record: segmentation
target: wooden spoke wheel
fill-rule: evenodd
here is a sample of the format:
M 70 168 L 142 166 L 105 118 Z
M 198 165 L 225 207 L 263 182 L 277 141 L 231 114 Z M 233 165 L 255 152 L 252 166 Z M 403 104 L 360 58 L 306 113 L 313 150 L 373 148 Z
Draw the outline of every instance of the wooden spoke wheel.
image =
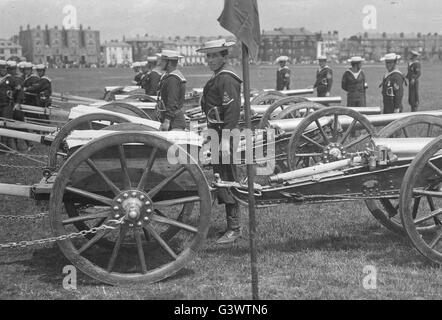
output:
M 296 104 L 289 106 L 277 114 L 275 117 L 276 120 L 280 119 L 303 118 L 304 118 L 313 113 L 321 109 L 325 108 L 325 106 L 321 104 L 320 104 L 314 102 L 306 101 L 304 102 L 296 103 Z
M 251 105 L 260 105 L 262 104 L 269 105 L 283 98 L 287 97 L 288 96 L 278 91 L 265 91 L 259 94 L 251 100 Z
M 96 113 L 92 114 L 87 114 L 74 119 L 65 124 L 57 134 L 49 149 L 48 162 L 48 167 L 54 172 L 59 166 L 60 157 L 64 161 L 67 157 L 67 147 L 65 144 L 65 139 L 75 130 L 95 130 L 102 129 L 103 127 L 117 123 L 123 123 L 129 121 L 122 116 L 114 115 L 106 113 Z
M 127 100 L 138 100 L 142 102 L 156 102 L 158 101 L 154 98 L 148 95 L 139 93 L 137 94 L 131 94 L 125 99 L 122 101 Z
M 275 119 L 277 115 L 285 109 L 298 103 L 307 101 L 307 99 L 302 97 L 287 97 L 278 100 L 271 104 L 271 105 L 262 116 L 262 117 L 258 125 L 258 129 L 264 129 L 268 127 L 269 127 L 269 120 Z
M 374 128 L 365 116 L 351 109 L 343 107 L 328 107 L 317 111 L 305 118 L 299 125 L 293 133 L 288 144 L 287 153 L 287 166 L 290 171 L 305 167 L 309 167 L 318 163 L 327 163 L 349 158 L 354 154 L 366 150 L 367 143 L 372 144 L 372 138 L 375 132 Z
M 100 109 L 120 113 L 145 119 L 152 120 L 150 116 L 141 109 L 131 104 L 123 102 L 111 102 L 113 103 L 106 104 L 100 107 Z
M 86 223 L 90 226 L 98 227 L 104 224 L 116 228 L 100 231 L 91 238 L 83 237 L 61 241 L 57 243 L 64 254 L 72 263 L 86 274 L 100 281 L 115 285 L 124 285 L 138 282 L 149 283 L 157 282 L 174 274 L 184 267 L 201 245 L 205 238 L 210 224 L 211 197 L 207 181 L 196 161 L 181 147 L 173 146 L 180 156 L 176 159 L 170 157 L 172 144 L 156 134 L 131 131 L 119 133 L 112 133 L 99 139 L 94 140 L 76 151 L 63 165 L 56 178 L 50 200 L 50 221 L 54 236 L 67 235 L 76 231 L 75 223 Z M 66 201 L 86 205 L 89 209 L 72 219 L 63 208 Z M 182 210 L 184 204 L 192 204 L 193 212 L 186 212 L 184 218 Z M 103 239 L 113 244 L 111 248 L 98 244 Z M 115 224 L 112 220 L 119 220 L 121 224 Z M 155 247 L 148 244 L 156 242 Z M 173 232 L 173 237 L 167 234 Z
M 440 136 L 427 146 L 414 158 L 404 176 L 400 191 L 399 204 L 401 221 L 406 233 L 414 246 L 419 252 L 432 261 L 442 265 L 442 160 L 442 156 L 440 152 L 442 148 L 442 137 Z M 415 203 L 419 199 L 418 204 Z
M 438 117 L 430 115 L 414 115 L 394 121 L 379 131 L 378 136 L 382 138 L 401 138 L 424 137 L 439 137 L 442 133 L 442 119 Z M 391 231 L 405 236 L 405 231 L 400 220 L 399 209 L 399 203 L 398 199 L 380 199 L 378 200 L 367 200 L 365 201 L 368 208 L 374 217 L 385 227 Z M 422 198 L 415 198 L 413 201 L 413 206 L 418 206 Z

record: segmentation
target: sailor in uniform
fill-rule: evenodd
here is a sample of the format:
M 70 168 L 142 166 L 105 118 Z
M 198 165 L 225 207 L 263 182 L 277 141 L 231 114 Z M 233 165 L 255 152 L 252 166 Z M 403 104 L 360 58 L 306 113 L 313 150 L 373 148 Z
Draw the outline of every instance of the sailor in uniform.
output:
M 145 91 L 146 95 L 153 96 L 157 96 L 159 87 L 159 85 L 162 75 L 161 69 L 157 66 L 158 57 L 156 56 L 152 56 L 147 58 L 149 71 L 148 73 L 143 79 L 141 82 L 141 86 Z
M 349 61 L 352 67 L 345 71 L 342 78 L 342 89 L 347 92 L 347 107 L 366 107 L 366 90 L 368 87 L 366 80 L 365 74 L 361 68 L 364 59 L 358 56 L 352 57 Z
M 317 97 L 326 97 L 330 96 L 331 89 L 333 84 L 333 72 L 331 68 L 327 64 L 327 56 L 319 56 L 318 58 L 319 68 L 316 74 L 316 81 L 313 87 L 317 89 Z
M 412 112 L 417 111 L 419 106 L 419 79 L 421 75 L 421 64 L 418 58 L 421 55 L 417 52 L 413 50 L 409 53 L 410 61 L 408 65 L 408 72 L 406 76 L 408 80 L 409 86 L 409 102 Z
M 404 75 L 397 69 L 397 61 L 402 57 L 393 53 L 389 53 L 384 56 L 380 61 L 385 61 L 386 65 L 387 72 L 384 76 L 380 87 L 382 87 L 383 105 L 383 114 L 398 113 L 402 112 L 403 108 L 402 102 L 404 89 L 403 87 L 406 82 Z
M 291 72 L 287 64 L 289 60 L 289 57 L 285 56 L 281 56 L 276 59 L 276 61 L 280 66 L 277 71 L 276 80 L 276 90 L 279 91 L 286 90 L 290 90 L 290 80 Z

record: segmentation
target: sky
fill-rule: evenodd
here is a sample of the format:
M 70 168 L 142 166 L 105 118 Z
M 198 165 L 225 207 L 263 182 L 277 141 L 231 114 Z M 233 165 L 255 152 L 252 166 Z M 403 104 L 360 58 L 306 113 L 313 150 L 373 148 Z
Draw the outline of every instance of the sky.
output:
M 33 28 L 37 25 L 61 26 L 67 14 L 62 12 L 66 5 L 73 5 L 77 12 L 77 25 L 81 24 L 100 31 L 102 40 L 121 39 L 123 35 L 127 37 L 147 34 L 157 36 L 212 35 L 225 35 L 229 33 L 220 27 L 217 20 L 223 8 L 224 0 L 0 0 L 0 38 L 8 38 L 18 33 L 21 24 L 24 28 L 29 23 Z M 270 30 L 279 27 L 304 27 L 313 32 L 338 30 L 341 39 L 360 32 L 403 32 L 442 33 L 442 1 L 438 0 L 258 0 L 261 29 Z

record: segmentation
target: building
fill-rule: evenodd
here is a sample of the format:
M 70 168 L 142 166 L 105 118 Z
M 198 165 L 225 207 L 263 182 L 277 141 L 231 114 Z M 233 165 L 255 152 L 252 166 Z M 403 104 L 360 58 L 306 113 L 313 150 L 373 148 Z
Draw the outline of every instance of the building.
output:
M 79 65 L 87 66 L 90 65 L 99 65 L 100 61 L 100 35 L 99 31 L 91 30 L 91 28 L 83 29 L 82 25 L 77 29 L 60 29 L 56 26 L 48 29 L 47 24 L 43 30 L 38 26 L 32 30 L 28 24 L 26 31 L 21 26 L 19 36 L 19 42 L 23 49 L 23 54 L 27 60 L 36 63 L 45 63 L 50 66 Z
M 107 66 L 116 66 L 123 65 L 128 66 L 133 62 L 132 55 L 133 57 L 132 49 L 131 45 L 125 42 L 113 41 L 103 43 L 102 49 L 104 60 L 104 64 Z
M 317 44 L 318 48 L 317 52 L 317 56 L 321 55 L 325 55 L 331 59 L 333 60 L 337 60 L 339 56 L 339 43 L 340 45 L 338 31 L 327 31 L 329 32 L 325 33 L 320 32 L 317 36 Z
M 19 58 L 19 60 L 22 56 L 22 46 L 18 45 L 11 40 L 0 39 L 0 60 L 7 60 L 11 58 Z
M 152 56 L 159 52 L 164 48 L 164 44 L 165 40 L 164 38 L 148 36 L 147 34 L 142 37 L 138 36 L 134 38 L 125 39 L 125 42 L 131 46 L 133 56 L 132 57 L 133 61 L 142 61 L 147 59 L 147 57 Z

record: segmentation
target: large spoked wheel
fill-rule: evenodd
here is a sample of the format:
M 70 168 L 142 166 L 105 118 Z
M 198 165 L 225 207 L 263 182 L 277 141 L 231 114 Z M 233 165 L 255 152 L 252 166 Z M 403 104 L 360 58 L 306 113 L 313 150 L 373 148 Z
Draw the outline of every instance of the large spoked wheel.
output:
M 251 105 L 263 105 L 261 104 L 269 105 L 283 98 L 284 98 L 288 96 L 278 91 L 265 91 L 259 94 L 251 100 Z
M 442 119 L 438 117 L 430 115 L 414 115 L 394 121 L 379 131 L 378 136 L 382 138 L 401 138 L 424 137 L 439 137 L 442 133 Z M 378 200 L 367 200 L 365 201 L 368 208 L 374 217 L 385 227 L 391 231 L 405 236 L 405 231 L 402 224 L 399 213 L 399 203 L 398 199 L 380 199 Z M 413 201 L 413 207 L 415 206 L 419 207 L 419 203 L 421 202 L 421 198 L 415 198 Z
M 77 267 L 89 276 L 108 284 L 121 285 L 138 282 L 153 283 L 169 277 L 184 267 L 204 241 L 210 224 L 211 198 L 207 181 L 196 161 L 182 147 L 174 146 L 179 155 L 179 160 L 170 156 L 172 144 L 163 138 L 151 133 L 130 132 L 114 133 L 93 141 L 76 151 L 65 163 L 56 178 L 50 200 L 50 221 L 54 236 L 67 235 L 77 231 L 73 223 L 84 222 L 95 227 L 106 225 L 116 228 L 98 231 L 93 238 L 82 237 L 60 241 L 58 245 L 67 258 Z M 63 209 L 65 201 L 89 204 L 87 213 L 71 219 Z M 183 205 L 192 203 L 195 209 L 185 217 L 179 218 Z M 171 227 L 178 228 L 179 232 L 167 240 L 164 234 Z M 111 249 L 97 244 L 102 238 L 114 243 Z M 93 174 L 100 178 L 85 182 L 83 177 Z M 148 244 L 156 242 L 155 247 Z
M 126 99 L 123 100 L 138 100 L 142 102 L 156 102 L 156 100 L 155 98 L 145 94 L 137 93 L 139 94 L 133 94 L 129 95 Z
M 317 111 L 321 109 L 325 108 L 325 106 L 321 104 L 319 104 L 314 102 L 307 101 L 303 102 L 297 103 L 295 105 L 289 106 L 276 115 L 275 120 L 281 119 L 304 118 Z
M 65 124 L 57 134 L 49 149 L 48 162 L 48 166 L 53 172 L 59 167 L 60 161 L 64 161 L 67 157 L 67 147 L 65 143 L 66 138 L 75 130 L 98 130 L 103 128 L 103 127 L 117 123 L 124 123 L 129 121 L 122 116 L 114 115 L 106 113 L 96 113 L 92 114 L 87 114 L 74 119 Z
M 100 109 L 120 113 L 145 119 L 152 120 L 150 116 L 142 110 L 131 104 L 122 102 L 111 102 L 113 103 L 106 104 L 100 107 Z
M 406 233 L 414 246 L 419 252 L 432 261 L 437 263 L 442 264 L 442 194 L 441 190 L 442 174 L 442 156 L 440 152 L 442 148 L 442 137 L 438 137 L 421 151 L 411 163 L 404 177 L 401 187 L 399 202 L 401 220 Z M 416 199 L 420 199 L 419 203 L 427 202 L 426 205 L 416 205 Z
M 301 121 L 301 122 L 292 135 L 289 142 L 287 152 L 287 165 L 289 170 L 294 170 L 305 167 L 309 167 L 318 163 L 327 163 L 349 158 L 356 153 L 366 150 L 367 143 L 371 144 L 375 131 L 372 125 L 364 115 L 350 109 L 342 107 L 329 107 L 317 111 Z
M 269 127 L 269 120 L 275 119 L 278 113 L 289 107 L 301 102 L 307 101 L 307 99 L 302 97 L 287 97 L 278 100 L 273 103 L 272 104 L 266 111 L 263 115 L 259 123 L 258 128 L 259 129 L 265 129 L 265 128 Z

